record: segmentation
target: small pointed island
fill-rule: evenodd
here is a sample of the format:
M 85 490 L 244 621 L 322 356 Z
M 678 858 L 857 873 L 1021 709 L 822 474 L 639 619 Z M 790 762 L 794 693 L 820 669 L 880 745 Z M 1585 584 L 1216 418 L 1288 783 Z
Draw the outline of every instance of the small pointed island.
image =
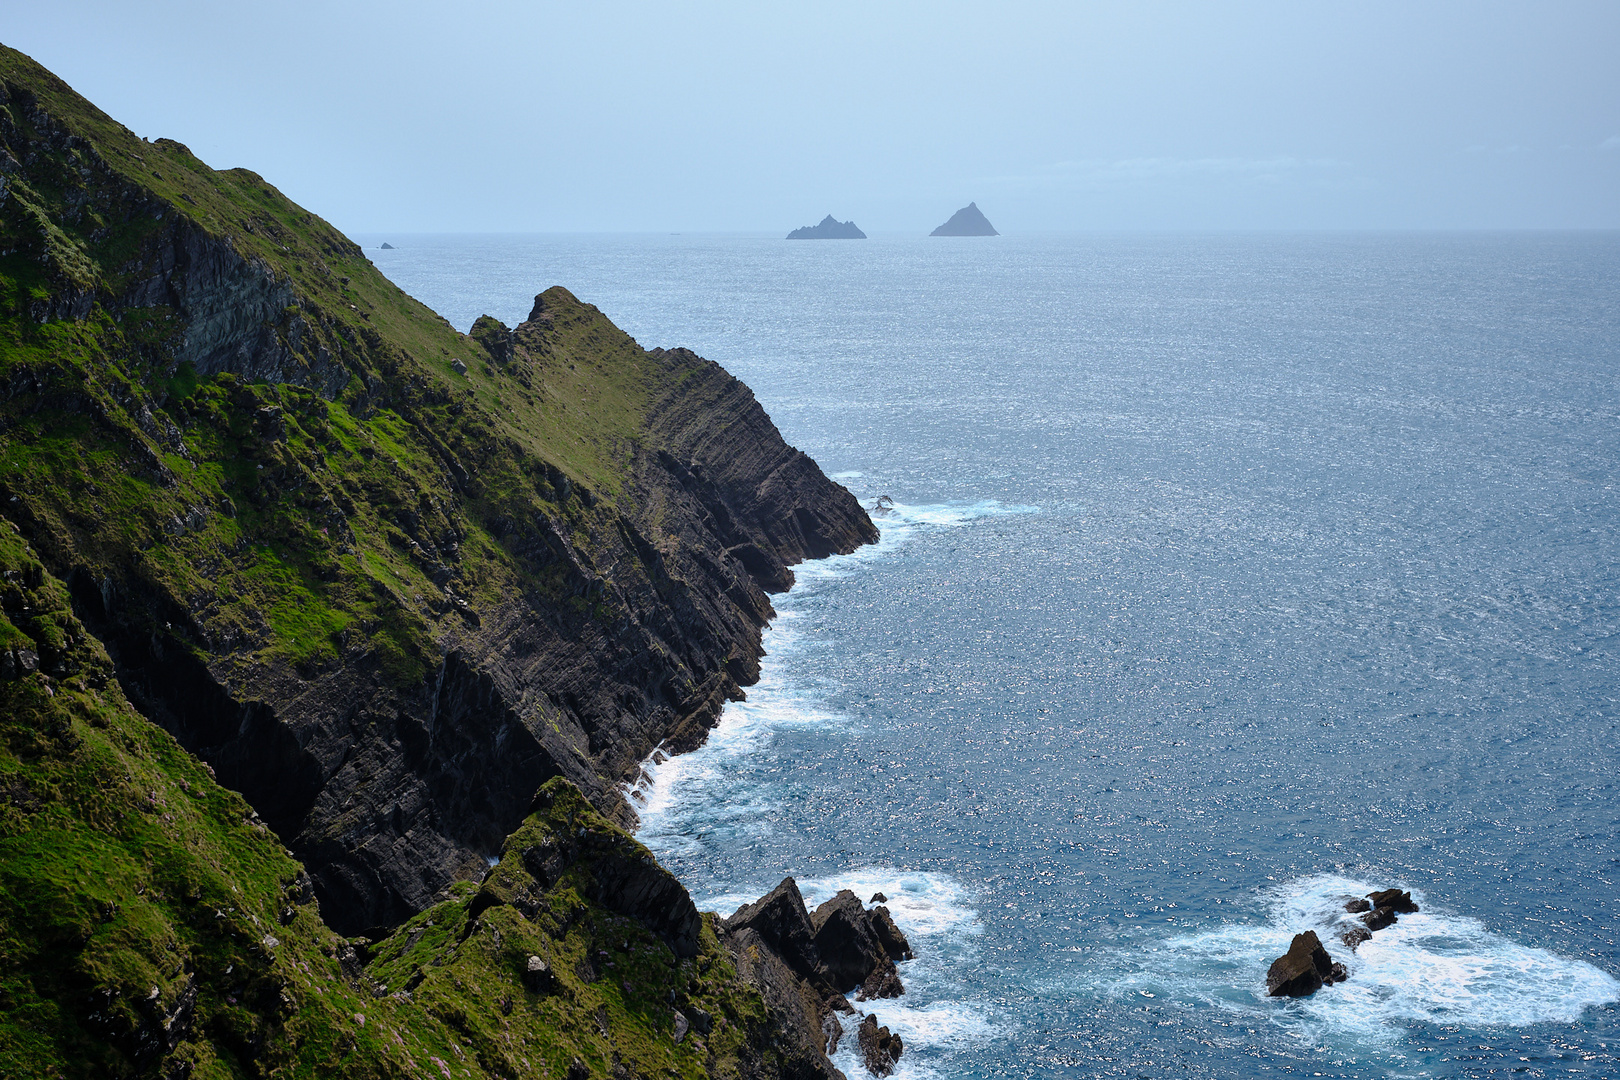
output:
M 866 239 L 866 234 L 859 229 L 853 221 L 839 222 L 830 213 L 817 225 L 798 228 L 788 234 L 787 239 Z
M 995 236 L 1000 235 L 974 203 L 970 201 L 969 205 L 959 210 L 945 223 L 933 230 L 930 236 Z

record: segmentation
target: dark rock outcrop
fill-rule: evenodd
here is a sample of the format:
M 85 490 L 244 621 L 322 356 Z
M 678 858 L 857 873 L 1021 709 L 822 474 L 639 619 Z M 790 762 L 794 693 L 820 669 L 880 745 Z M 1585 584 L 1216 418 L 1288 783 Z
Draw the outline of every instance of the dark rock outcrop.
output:
M 852 221 L 838 222 L 830 213 L 817 225 L 797 228 L 788 234 L 787 239 L 865 239 L 866 235 Z
M 1335 965 L 1314 931 L 1307 931 L 1294 937 L 1287 953 L 1273 962 L 1267 974 L 1267 989 L 1270 996 L 1302 997 L 1310 995 L 1341 977 L 1335 973 Z
M 814 928 L 795 880 L 790 876 L 758 901 L 741 907 L 723 922 L 726 932 L 736 935 L 746 931 L 757 937 L 761 945 L 777 957 L 801 979 L 811 981 L 829 992 L 833 989 L 826 981 L 821 956 L 817 947 Z
M 858 1029 L 858 1039 L 864 1062 L 868 1070 L 875 1076 L 887 1076 L 894 1071 L 903 1050 L 902 1039 L 884 1026 L 879 1026 L 875 1015 L 867 1014 Z
M 536 787 L 563 774 L 617 821 L 633 819 L 617 788 L 660 743 L 675 752 L 700 745 L 724 705 L 756 678 L 770 593 L 790 586 L 793 564 L 876 540 L 877 532 L 852 496 L 784 440 L 746 386 L 687 350 L 648 351 L 564 289 L 549 289 L 515 330 L 485 317 L 467 337 L 385 281 L 355 244 L 244 169 L 215 173 L 178 143 L 142 141 L 7 50 L 0 104 L 26 121 L 0 125 L 0 160 L 8 163 L 0 205 L 0 246 L 42 273 L 18 325 L 71 319 L 98 361 L 88 368 L 33 353 L 0 386 L 0 452 L 67 425 L 106 450 L 107 469 L 44 480 L 26 468 L 0 475 L 0 513 L 23 529 L 51 571 L 70 584 L 77 614 L 106 645 L 132 703 L 215 770 L 310 869 L 326 919 L 343 933 L 397 925 L 458 878 L 474 875 L 523 817 Z M 0 674 L 25 670 L 30 654 L 0 658 Z
M 1345 946 L 1354 951 L 1363 943 L 1373 937 L 1373 931 L 1363 925 L 1356 925 L 1348 928 L 1340 936 L 1340 940 Z
M 1374 909 L 1387 908 L 1398 914 L 1418 913 L 1419 908 L 1412 898 L 1410 892 L 1392 888 L 1375 892 L 1368 895 L 1367 900 Z
M 896 962 L 913 959 L 913 954 L 907 938 L 894 921 L 887 907 L 879 906 L 870 912 L 872 930 L 889 957 Z
M 817 908 L 811 917 L 815 944 L 824 974 L 834 987 L 843 990 L 864 984 L 881 962 L 887 961 L 891 971 L 893 966 L 873 928 L 871 917 L 852 890 L 844 890 Z
M 935 229 L 930 235 L 935 237 L 948 236 L 994 236 L 999 235 L 974 203 L 970 204 L 954 213 L 948 221 Z

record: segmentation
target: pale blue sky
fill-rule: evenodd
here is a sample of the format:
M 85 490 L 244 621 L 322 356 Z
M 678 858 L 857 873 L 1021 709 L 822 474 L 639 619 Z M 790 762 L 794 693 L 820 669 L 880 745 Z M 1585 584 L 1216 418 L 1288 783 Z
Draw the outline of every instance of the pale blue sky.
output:
M 1620 227 L 1620 3 L 877 3 L 445 3 L 0 0 L 0 40 L 33 56 L 143 136 L 179 138 L 214 167 L 247 166 L 349 232 L 703 230 L 783 232 L 831 213 L 873 232 L 925 232 L 974 199 L 1003 233 L 1081 229 Z

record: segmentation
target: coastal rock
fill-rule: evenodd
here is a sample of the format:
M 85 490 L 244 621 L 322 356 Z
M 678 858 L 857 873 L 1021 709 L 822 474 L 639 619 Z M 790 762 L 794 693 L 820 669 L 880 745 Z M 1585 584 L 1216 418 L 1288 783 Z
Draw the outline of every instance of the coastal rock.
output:
M 868 1014 L 857 1029 L 858 1041 L 866 1068 L 875 1076 L 881 1077 L 891 1074 L 896 1066 L 903 1050 L 902 1040 L 885 1026 L 879 1026 L 875 1015 Z
M 863 984 L 882 960 L 888 959 L 884 945 L 874 932 L 870 916 L 852 890 L 841 890 L 835 897 L 819 906 L 811 917 L 815 945 L 825 977 L 839 990 Z
M 1340 941 L 1354 952 L 1362 942 L 1372 939 L 1372 931 L 1365 926 L 1357 925 L 1349 928 L 1341 934 Z
M 1294 937 L 1287 953 L 1273 962 L 1267 973 L 1267 987 L 1269 996 L 1303 997 L 1313 994 L 1333 977 L 1333 962 L 1314 931 L 1307 931 Z
M 1378 931 L 1384 929 L 1397 923 L 1398 917 L 1394 909 L 1387 907 L 1374 907 L 1372 910 L 1361 916 L 1361 920 L 1369 931 Z
M 1346 902 L 1344 906 L 1344 910 L 1349 913 L 1358 914 L 1370 911 L 1373 905 L 1366 898 L 1356 898 Z
M 817 225 L 797 228 L 788 234 L 787 239 L 866 239 L 866 234 L 859 229 L 853 221 L 839 222 L 830 213 Z
M 816 944 L 814 928 L 794 879 L 790 875 L 758 901 L 741 907 L 722 924 L 729 934 L 738 934 L 747 931 L 757 936 L 764 947 L 777 956 L 797 975 L 806 980 L 824 981 L 821 958 Z
M 896 962 L 913 959 L 913 954 L 907 938 L 894 921 L 887 907 L 879 906 L 870 912 L 871 925 L 874 933 L 890 958 Z
M 949 220 L 934 230 L 930 235 L 935 237 L 948 236 L 997 236 L 997 232 L 973 202 L 955 212 Z
M 395 250 L 394 246 L 387 242 L 385 242 L 380 245 L 380 250 Z
M 906 993 L 893 961 L 886 954 L 878 962 L 864 980 L 857 994 L 857 1001 L 898 997 Z
M 1388 908 L 1398 914 L 1418 913 L 1419 907 L 1413 900 L 1409 891 L 1391 888 L 1369 894 L 1367 898 L 1373 908 Z

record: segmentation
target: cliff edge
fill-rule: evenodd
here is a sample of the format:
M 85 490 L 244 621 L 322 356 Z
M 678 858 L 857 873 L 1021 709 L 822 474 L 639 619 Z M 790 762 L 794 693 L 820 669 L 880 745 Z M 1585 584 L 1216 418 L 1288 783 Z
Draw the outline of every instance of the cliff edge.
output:
M 386 280 L 353 243 L 250 171 L 210 169 L 178 142 L 141 140 L 24 55 L 0 46 L 0 526 L 17 539 L 8 573 L 51 596 L 49 618 L 25 597 L 1 650 L 9 726 L 0 779 L 10 807 L 0 838 L 8 933 L 0 947 L 0 994 L 25 994 L 54 1054 L 83 1037 L 112 1056 L 93 1068 L 148 1070 L 194 1044 L 249 1061 L 318 989 L 298 989 L 273 919 L 311 920 L 295 956 L 358 986 L 367 957 L 348 961 L 338 932 L 380 942 L 499 863 L 543 783 L 565 781 L 617 828 L 633 820 L 616 787 L 654 747 L 691 748 L 757 673 L 770 593 L 791 586 L 793 563 L 870 543 L 878 534 L 853 497 L 785 442 L 746 386 L 687 350 L 646 350 L 566 289 L 547 289 L 515 329 L 484 317 L 465 336 Z M 205 989 L 188 981 L 214 947 L 191 932 L 203 898 L 238 891 L 230 948 L 255 941 L 255 1016 L 238 1041 L 186 1027 Z M 64 897 L 87 868 L 106 897 L 61 923 L 34 872 L 49 873 Z M 124 836 L 136 805 L 167 823 L 196 819 L 195 844 L 158 826 Z M 33 981 L 26 957 L 65 948 L 61 980 Z M 0 1062 L 29 1061 L 27 1038 L 0 1024 Z M 145 963 L 163 970 L 147 1005 L 132 997 Z M 165 905 L 134 937 L 122 913 L 144 910 Z M 80 962 L 103 928 L 114 935 L 98 963 Z M 39 846 L 45 820 L 58 822 L 58 846 Z M 62 801 L 71 790 L 114 793 L 88 802 Z M 220 994 L 244 1003 L 223 964 Z

